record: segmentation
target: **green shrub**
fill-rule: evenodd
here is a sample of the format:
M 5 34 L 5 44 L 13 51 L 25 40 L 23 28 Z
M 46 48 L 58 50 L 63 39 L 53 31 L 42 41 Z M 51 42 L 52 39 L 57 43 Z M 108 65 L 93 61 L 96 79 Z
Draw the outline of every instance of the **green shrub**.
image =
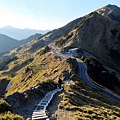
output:
M 37 91 L 36 89 L 36 93 L 40 95 L 40 96 L 44 96 L 45 94 L 45 93 L 42 89 L 38 89 Z
M 55 42 L 55 46 L 61 47 L 64 43 L 64 39 L 62 38 L 56 41 Z
M 56 88 L 56 84 L 51 80 L 47 81 L 43 81 L 41 85 L 42 88 L 46 88 L 47 90 L 51 90 Z
M 87 57 L 81 59 L 86 63 L 88 69 L 88 73 L 91 79 L 97 83 L 109 89 L 118 94 L 120 94 L 120 92 L 115 88 L 118 87 L 119 89 L 120 85 L 120 82 L 119 82 L 117 77 L 116 77 L 114 73 L 109 73 L 109 71 L 105 69 L 101 63 L 96 59 Z M 116 59 L 117 62 L 117 56 L 119 56 L 119 54 L 114 50 L 110 49 L 111 53 L 115 58 L 113 59 Z
M 44 47 L 44 48 L 40 50 L 39 54 L 40 56 L 50 51 L 50 48 L 47 46 Z
M 2 70 L 11 62 L 18 59 L 18 57 L 14 56 L 15 57 L 7 58 L 7 59 L 0 62 L 0 70 Z
M 0 113 L 3 113 L 7 111 L 12 111 L 12 109 L 11 105 L 9 105 L 6 101 L 1 99 L 0 102 Z
M 9 75 L 9 77 L 13 78 L 14 76 L 15 78 L 15 73 L 11 72 Z
M 71 70 L 71 72 L 77 73 L 78 69 L 78 64 L 76 59 L 74 58 L 68 58 L 67 61 L 70 65 L 71 67 L 72 72 Z
M 0 120 L 24 120 L 24 118 L 23 117 L 16 114 L 14 114 L 10 112 L 8 112 L 0 114 Z

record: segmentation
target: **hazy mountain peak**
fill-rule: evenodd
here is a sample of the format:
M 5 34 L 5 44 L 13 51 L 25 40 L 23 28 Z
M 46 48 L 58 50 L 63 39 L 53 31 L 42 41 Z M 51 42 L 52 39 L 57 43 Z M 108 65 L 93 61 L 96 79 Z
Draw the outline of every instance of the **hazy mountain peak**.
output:
M 25 39 L 34 34 L 39 33 L 40 34 L 44 34 L 48 32 L 50 30 L 40 30 L 25 28 L 26 29 L 14 28 L 14 27 L 7 25 L 9 26 L 7 26 L 0 28 L 0 33 L 4 34 L 12 38 L 19 40 Z
M 10 28 L 14 28 L 12 26 L 8 25 L 3 27 L 4 28 L 8 28 L 6 29 Z

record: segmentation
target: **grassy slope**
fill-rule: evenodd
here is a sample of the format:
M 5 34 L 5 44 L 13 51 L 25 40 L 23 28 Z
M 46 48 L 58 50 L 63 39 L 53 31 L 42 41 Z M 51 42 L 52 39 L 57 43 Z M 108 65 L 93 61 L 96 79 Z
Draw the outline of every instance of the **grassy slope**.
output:
M 102 93 L 100 91 L 93 89 L 87 85 L 84 81 L 80 79 L 76 76 L 72 76 L 73 84 L 69 86 L 68 85 L 64 85 L 64 92 L 60 94 L 60 96 L 63 100 L 62 101 L 59 105 L 58 107 L 61 109 L 64 109 L 68 111 L 66 116 L 72 120 L 84 120 L 82 119 L 89 120 L 94 119 L 98 120 L 98 119 L 102 120 L 104 119 L 108 120 L 113 118 L 117 120 L 119 120 L 120 118 L 120 104 L 119 104 L 112 100 Z M 58 113 L 58 120 L 62 120 L 63 118 Z
M 12 120 L 23 120 L 23 117 L 16 114 L 11 113 L 12 109 L 12 107 L 5 101 L 1 99 L 0 100 L 0 120 L 9 120 L 7 119 Z
M 61 99 L 62 97 L 62 102 L 57 106 L 61 109 L 63 109 L 67 110 L 67 117 L 68 117 L 72 120 L 80 120 L 86 119 L 84 120 L 91 119 L 109 119 L 115 117 L 113 118 L 119 119 L 120 115 L 119 116 L 120 110 L 120 104 L 116 103 L 99 91 L 93 89 L 87 85 L 86 85 L 84 81 L 75 76 L 70 77 L 72 78 L 73 84 L 69 86 L 65 85 L 64 86 L 64 92 L 60 94 Z M 70 70 L 70 65 L 67 63 L 65 58 L 62 58 L 55 55 L 49 52 L 45 54 L 41 55 L 39 54 L 41 50 L 38 50 L 38 51 L 32 54 L 27 56 L 21 57 L 16 61 L 11 62 L 8 66 L 7 72 L 8 72 L 16 66 L 20 67 L 24 62 L 33 56 L 34 60 L 31 62 L 29 62 L 15 72 L 15 77 L 11 78 L 12 77 L 9 77 L 12 83 L 12 85 L 8 91 L 6 95 L 7 96 L 16 92 L 22 92 L 32 87 L 37 85 L 38 83 L 42 83 L 43 81 L 52 80 L 56 82 L 59 76 L 64 69 Z M 33 73 L 31 78 L 25 79 L 30 73 L 25 74 L 26 65 L 31 67 L 34 72 Z M 58 115 L 58 120 L 63 120 L 63 116 L 59 116 L 59 113 Z
M 57 56 L 56 56 L 49 52 L 43 55 L 39 55 L 39 53 L 40 51 L 35 52 L 37 53 L 31 54 L 34 56 L 34 60 L 31 62 L 27 62 L 29 63 L 16 72 L 16 76 L 12 78 L 10 78 L 12 83 L 12 85 L 8 91 L 7 96 L 14 93 L 15 92 L 22 92 L 28 89 L 37 85 L 38 84 L 44 82 L 42 81 L 53 80 L 55 82 L 57 82 L 57 80 L 62 71 L 65 69 L 69 70 L 69 66 L 70 67 L 68 63 L 67 63 L 65 58 L 61 58 Z M 30 78 L 26 79 L 28 75 L 32 73 L 25 73 L 26 66 L 30 66 L 32 69 L 33 73 Z M 28 59 L 29 58 L 24 58 L 24 59 L 20 58 L 22 59 L 16 60 L 21 62 L 17 63 L 17 66 L 20 67 L 20 63 L 21 64 L 27 60 L 25 59 Z M 9 71 L 12 71 L 10 70 L 11 68 L 14 69 L 12 67 L 14 63 L 12 61 L 9 65 Z
M 6 112 L 8 113 L 4 113 L 0 114 L 0 120 L 24 120 L 23 117 L 16 114 L 10 113 L 12 112 Z

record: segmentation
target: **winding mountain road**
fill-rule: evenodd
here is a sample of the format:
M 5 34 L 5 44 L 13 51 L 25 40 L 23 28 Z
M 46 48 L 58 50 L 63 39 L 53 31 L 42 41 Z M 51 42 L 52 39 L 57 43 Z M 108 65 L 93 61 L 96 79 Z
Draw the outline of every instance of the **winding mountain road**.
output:
M 87 73 L 87 68 L 85 64 L 81 61 L 78 59 L 77 58 L 78 66 L 78 76 L 82 79 L 89 85 L 94 88 L 101 91 L 107 95 L 114 100 L 120 103 L 120 96 L 117 95 L 104 88 L 101 87 L 93 83 L 90 79 Z
M 78 76 L 82 79 L 90 86 L 93 88 L 94 88 L 101 91 L 111 98 L 112 99 L 119 103 L 120 103 L 120 96 L 117 95 L 104 88 L 101 87 L 91 81 L 90 78 L 87 73 L 87 66 L 84 64 L 85 63 L 80 60 L 76 58 L 76 59 L 78 63 Z M 64 54 L 60 53 L 58 49 L 53 51 L 52 52 L 52 53 L 57 55 L 60 56 L 68 58 L 69 58 L 73 56 L 70 54 Z

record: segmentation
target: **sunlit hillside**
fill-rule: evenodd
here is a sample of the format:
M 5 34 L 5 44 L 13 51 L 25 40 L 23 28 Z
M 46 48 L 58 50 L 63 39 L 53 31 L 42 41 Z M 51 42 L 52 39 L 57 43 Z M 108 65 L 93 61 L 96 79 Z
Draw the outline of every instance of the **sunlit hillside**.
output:
M 66 119 L 75 120 L 93 120 L 91 119 L 100 120 L 113 120 L 111 119 L 119 120 L 120 118 L 120 104 L 112 100 L 108 97 L 99 91 L 92 88 L 87 85 L 84 81 L 80 79 L 76 76 L 71 76 L 71 80 L 74 82 L 70 85 L 64 85 L 64 92 L 59 95 L 61 99 L 61 100 L 58 106 L 59 109 L 51 115 L 55 117 L 56 113 L 57 115 L 57 119 L 60 120 Z M 49 109 L 52 108 L 51 106 Z
M 32 54 L 28 57 L 29 56 L 26 56 L 19 58 L 18 59 L 11 62 L 7 65 L 7 69 L 5 70 L 4 71 L 4 75 L 8 75 L 6 74 L 10 73 L 8 78 L 11 81 L 12 85 L 8 91 L 9 92 L 5 95 L 13 94 L 15 92 L 22 92 L 35 86 L 38 84 L 44 82 L 42 81 L 53 80 L 55 82 L 57 82 L 57 80 L 61 73 L 64 69 L 68 70 L 70 69 L 70 65 L 66 62 L 66 58 L 62 58 L 58 56 L 54 55 L 50 52 L 43 54 L 42 52 L 44 48 Z M 30 69 L 27 73 L 26 71 L 27 67 L 31 68 Z
M 108 5 L 100 9 L 87 15 L 74 20 L 62 27 L 51 31 L 43 35 L 37 34 L 35 36 L 31 36 L 34 40 L 26 39 L 25 43 L 18 47 L 6 52 L 0 54 L 0 81 L 1 85 L 0 94 L 2 99 L 0 101 L 0 119 L 8 119 L 13 120 L 31 118 L 33 112 L 40 101 L 48 92 L 57 88 L 58 83 L 58 79 L 61 78 L 62 82 L 62 86 L 63 90 L 58 92 L 53 98 L 48 107 L 46 112 L 48 113 L 50 120 L 120 120 L 120 104 L 115 101 L 102 92 L 103 88 L 113 92 L 120 95 L 120 91 L 119 87 L 120 85 L 119 76 L 118 72 L 120 71 L 120 40 L 119 42 L 120 36 L 120 22 L 117 18 L 118 14 L 113 14 L 120 9 L 120 8 L 116 6 L 112 5 Z M 92 82 L 99 86 L 99 90 L 91 87 L 83 80 L 84 78 L 88 79 L 86 74 L 88 73 L 90 78 Z M 87 71 L 84 70 L 76 60 L 81 59 L 86 65 Z M 5 89 L 10 80 L 11 85 L 6 92 Z M 81 73 L 81 78 L 78 77 L 80 71 Z M 89 54 L 89 57 L 86 57 L 85 54 Z M 106 69 L 108 66 L 109 70 Z M 79 72 L 79 67 L 81 68 Z M 75 48 L 74 50 L 71 48 Z M 114 72 L 112 71 L 114 68 Z

